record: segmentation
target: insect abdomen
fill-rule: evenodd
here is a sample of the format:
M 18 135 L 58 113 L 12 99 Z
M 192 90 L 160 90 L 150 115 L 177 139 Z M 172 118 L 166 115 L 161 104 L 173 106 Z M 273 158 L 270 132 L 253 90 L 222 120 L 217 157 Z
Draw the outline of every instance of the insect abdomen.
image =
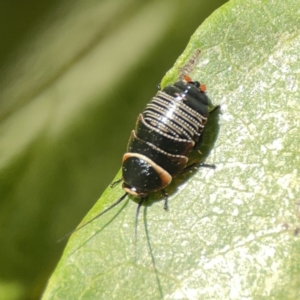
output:
M 154 97 L 146 107 L 143 113 L 139 115 L 135 128 L 132 132 L 128 143 L 127 152 L 123 158 L 123 175 L 124 183 L 123 188 L 128 192 L 134 195 L 147 194 L 150 192 L 162 189 L 170 183 L 173 177 L 182 171 L 188 161 L 188 155 L 198 141 L 207 120 L 208 114 L 208 99 L 204 92 L 199 89 L 199 83 L 180 81 L 171 86 L 167 86 Z

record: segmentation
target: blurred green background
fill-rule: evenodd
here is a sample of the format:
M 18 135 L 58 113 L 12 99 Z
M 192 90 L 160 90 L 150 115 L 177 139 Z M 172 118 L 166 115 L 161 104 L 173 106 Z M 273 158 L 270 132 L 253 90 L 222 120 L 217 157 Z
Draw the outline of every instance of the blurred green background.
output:
M 64 242 L 57 245 L 56 240 L 75 227 L 96 201 L 119 169 L 129 134 L 133 127 L 137 116 L 156 91 L 156 86 L 184 49 L 190 37 L 203 20 L 226 1 L 216 0 L 174 0 L 142 1 L 128 0 L 80 1 L 28 0 L 23 2 L 1 0 L 0 5 L 0 31 L 1 35 L 0 60 L 0 222 L 0 299 L 38 299 L 64 247 Z

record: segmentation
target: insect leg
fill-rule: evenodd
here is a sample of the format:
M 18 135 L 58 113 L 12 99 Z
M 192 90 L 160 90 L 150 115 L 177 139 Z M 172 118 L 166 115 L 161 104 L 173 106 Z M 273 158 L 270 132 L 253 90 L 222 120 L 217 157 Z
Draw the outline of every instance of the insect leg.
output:
M 162 195 L 164 198 L 164 210 L 167 211 L 168 211 L 168 194 L 163 188 L 161 191 Z
M 213 114 L 213 113 L 221 108 L 221 106 L 220 105 L 216 105 L 209 113 L 209 115 Z
M 124 179 L 122 178 L 119 179 L 111 183 L 110 186 L 112 188 L 122 181 Z
M 216 169 L 216 166 L 213 164 L 198 163 L 194 163 L 190 165 L 183 169 L 180 173 L 180 174 L 184 174 L 193 170 L 197 170 L 202 167 L 213 169 Z

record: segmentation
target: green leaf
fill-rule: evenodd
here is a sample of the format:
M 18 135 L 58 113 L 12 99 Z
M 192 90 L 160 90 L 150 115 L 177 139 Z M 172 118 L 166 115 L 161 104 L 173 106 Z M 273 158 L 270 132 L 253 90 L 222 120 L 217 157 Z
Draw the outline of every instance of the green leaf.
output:
M 137 115 L 156 90 L 162 72 L 171 66 L 186 42 L 187 38 L 200 22 L 225 1 L 193 0 L 193 10 L 181 0 L 138 1 L 82 0 L 65 1 L 49 0 L 29 0 L 21 9 L 17 10 L 13 1 L 3 1 L 0 5 L 0 33 L 1 37 L 0 58 L 0 242 L 0 300 L 38 299 L 43 291 L 49 277 L 58 262 L 64 247 L 64 243 L 56 244 L 56 240 L 72 229 L 91 207 L 120 167 L 121 157 L 126 148 L 127 139 Z M 188 22 L 177 21 L 188 18 Z
M 163 80 L 162 85 L 172 83 L 180 77 L 183 70 L 189 70 L 191 77 L 206 83 L 208 87 L 208 94 L 214 104 L 220 104 L 222 112 L 219 123 L 220 129 L 218 138 L 207 162 L 217 164 L 217 170 L 201 169 L 187 181 L 178 186 L 169 201 L 170 212 L 165 213 L 162 208 L 162 202 L 151 203 L 140 211 L 136 250 L 134 240 L 134 224 L 136 205 L 133 201 L 127 200 L 103 216 L 74 234 L 70 239 L 62 258 L 50 280 L 43 299 L 249 299 L 300 299 L 300 244 L 299 235 L 300 217 L 299 150 L 300 138 L 298 129 L 300 109 L 298 104 L 300 97 L 299 84 L 300 55 L 299 51 L 300 37 L 299 33 L 300 3 L 294 0 L 279 1 L 231 1 L 211 15 L 200 27 L 193 36 L 185 51 Z M 113 189 L 107 189 L 82 223 L 86 222 L 122 195 L 122 188 L 118 186 Z M 201 55 L 194 55 L 201 48 Z

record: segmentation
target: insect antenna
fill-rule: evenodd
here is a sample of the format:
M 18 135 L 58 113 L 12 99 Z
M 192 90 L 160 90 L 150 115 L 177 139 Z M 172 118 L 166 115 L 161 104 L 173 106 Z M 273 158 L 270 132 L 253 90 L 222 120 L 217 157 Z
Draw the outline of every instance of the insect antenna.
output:
M 139 203 L 138 204 L 136 212 L 135 221 L 135 242 L 134 240 L 135 244 L 135 261 L 137 258 L 137 235 L 138 223 L 138 219 L 140 211 L 140 209 L 143 203 L 146 198 L 141 198 Z
M 57 239 L 57 243 L 58 243 L 65 239 L 75 232 L 81 229 L 101 216 L 123 201 L 128 194 L 127 191 L 123 196 L 116 201 L 107 208 L 97 215 L 82 225 L 68 233 L 58 240 Z

